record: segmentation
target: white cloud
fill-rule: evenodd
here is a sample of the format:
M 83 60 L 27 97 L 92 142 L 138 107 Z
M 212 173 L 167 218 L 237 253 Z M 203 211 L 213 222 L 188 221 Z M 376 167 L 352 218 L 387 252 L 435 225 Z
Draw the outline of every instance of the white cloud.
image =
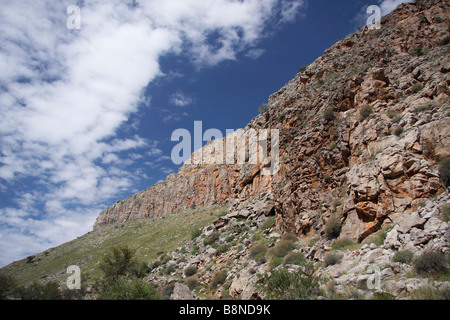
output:
M 0 137 L 0 180 L 12 185 L 21 179 L 27 179 L 37 186 L 31 197 L 19 197 L 26 205 L 0 208 L 0 219 L 5 226 L 0 239 L 0 265 L 33 251 L 45 249 L 89 230 L 95 217 L 108 199 L 133 186 L 139 177 L 133 177 L 134 171 L 126 167 L 140 158 L 123 155 L 155 147 L 149 156 L 161 156 L 152 142 L 137 136 L 118 136 L 119 129 L 137 112 L 140 103 L 150 104 L 150 98 L 142 95 L 143 89 L 158 77 L 164 76 L 160 70 L 159 59 L 169 52 L 186 55 L 199 67 L 215 65 L 226 59 L 235 59 L 238 53 L 254 50 L 257 43 L 264 36 L 267 26 L 294 19 L 304 1 L 270 0 L 263 1 L 255 0 L 238 1 L 228 0 L 163 0 L 141 1 L 135 8 L 120 0 L 98 1 L 84 1 L 81 10 L 81 30 L 68 30 L 66 26 L 66 9 L 74 1 L 16 0 L 2 6 L 0 13 Z M 172 100 L 175 105 L 193 104 L 193 98 L 185 95 Z M 127 126 L 136 128 L 140 121 Z M 3 184 L 1 191 L 7 190 Z
M 183 107 L 191 104 L 194 103 L 195 99 L 190 96 L 182 92 L 176 92 L 170 96 L 170 103 L 174 105 Z

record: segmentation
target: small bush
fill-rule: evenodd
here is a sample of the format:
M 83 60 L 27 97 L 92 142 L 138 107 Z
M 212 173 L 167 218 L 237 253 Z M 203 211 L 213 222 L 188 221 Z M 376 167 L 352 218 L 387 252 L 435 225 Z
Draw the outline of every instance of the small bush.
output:
M 217 256 L 224 253 L 229 250 L 230 246 L 229 244 L 224 244 L 220 246 L 216 249 L 216 250 L 214 254 L 216 256 Z
M 294 249 L 294 245 L 293 241 L 289 240 L 279 240 L 275 246 L 270 250 L 270 254 L 275 257 L 283 257 L 287 255 L 290 251 Z
M 264 113 L 269 109 L 269 105 L 265 104 L 260 106 L 259 107 L 259 111 L 260 113 Z
M 151 285 L 136 278 L 131 281 L 127 281 L 122 279 L 113 283 L 109 286 L 106 289 L 102 294 L 101 299 L 110 300 L 156 300 L 161 299 L 157 292 L 155 288 Z
M 271 272 L 270 277 L 267 274 L 262 277 L 259 285 L 264 293 L 265 293 L 268 299 L 298 300 L 307 299 L 311 299 L 321 294 L 319 289 L 320 279 L 313 275 L 313 269 L 312 265 L 308 263 L 303 268 L 299 268 L 296 272 L 290 272 L 284 268 L 277 270 Z
M 360 110 L 360 112 L 361 120 L 365 120 L 368 117 L 373 113 L 373 108 L 369 105 L 364 105 Z
M 439 164 L 439 172 L 441 180 L 446 187 L 449 187 L 450 185 L 450 158 L 446 158 L 442 160 L 441 160 Z
M 134 252 L 126 246 L 119 246 L 111 249 L 103 258 L 99 266 L 103 273 L 106 279 L 114 280 L 129 273 L 135 268 L 136 264 L 134 257 Z
M 254 259 L 257 255 L 262 254 L 266 255 L 265 254 L 267 251 L 267 249 L 265 245 L 261 244 L 254 244 L 249 250 L 249 257 Z
M 227 272 L 224 270 L 220 271 L 215 272 L 211 281 L 211 288 L 214 289 L 219 285 L 224 283 L 227 277 Z
M 161 289 L 161 298 L 165 300 L 169 300 L 171 295 L 172 295 L 174 289 L 175 283 L 171 283 L 165 286 Z
M 403 250 L 405 251 L 397 251 L 394 255 L 392 259 L 393 262 L 410 263 L 412 260 L 414 256 L 414 255 L 411 251 L 407 250 Z
M 418 274 L 426 274 L 430 275 L 432 274 L 436 274 L 448 271 L 448 267 L 446 259 L 444 254 L 436 252 L 429 251 L 425 252 L 413 261 L 414 267 Z
M 303 65 L 305 66 L 300 66 L 298 72 L 300 73 L 305 71 L 308 66 L 309 65 Z
M 342 250 L 342 249 L 358 245 L 355 241 L 352 240 L 347 238 L 343 238 L 343 239 L 336 240 L 332 247 L 335 250 Z
M 210 245 L 211 245 L 216 242 L 219 238 L 219 233 L 215 231 L 214 231 L 205 239 L 204 239 L 203 243 L 205 246 Z
M 325 226 L 325 234 L 328 240 L 334 239 L 338 237 L 341 231 L 341 226 L 340 219 L 335 216 L 332 216 L 327 222 Z
M 292 252 L 285 256 L 283 263 L 286 265 L 287 264 L 302 265 L 306 263 L 306 259 L 301 253 L 297 252 Z
M 190 290 L 194 290 L 198 285 L 198 281 L 197 277 L 193 276 L 186 278 L 186 280 L 185 282 L 187 286 L 188 286 Z
M 399 126 L 395 128 L 393 132 L 396 136 L 400 136 L 403 132 L 404 131 L 403 127 Z
M 339 264 L 342 259 L 343 255 L 339 253 L 334 252 L 330 252 L 326 254 L 324 258 L 324 262 L 326 267 L 332 265 Z
M 443 40 L 442 39 L 439 43 L 439 45 L 442 46 L 450 44 L 450 36 L 445 37 Z
M 330 143 L 328 147 L 329 147 L 330 150 L 334 150 L 337 146 L 337 143 L 333 141 L 333 142 Z
M 191 236 L 191 240 L 195 240 L 196 239 L 201 235 L 202 231 L 201 229 L 194 229 L 193 231 L 192 229 Z
M 448 222 L 450 219 L 450 203 L 448 203 L 444 205 L 440 208 L 440 216 L 443 221 Z
M 281 257 L 274 257 L 269 263 L 269 268 L 270 270 L 275 268 L 283 263 L 283 258 Z
M 418 289 L 414 291 L 410 294 L 410 298 L 416 300 L 450 300 L 450 290 L 445 288 L 440 289 L 431 287 L 430 286 L 426 286 Z
M 194 266 L 189 266 L 184 269 L 184 275 L 187 277 L 193 276 L 197 271 L 196 267 Z
M 262 229 L 260 230 L 266 230 L 266 229 L 274 227 L 276 223 L 276 219 L 275 216 L 269 216 L 264 222 L 260 228 Z
M 281 238 L 281 240 L 293 241 L 294 243 L 297 239 L 297 236 L 293 233 L 285 233 Z
M 335 117 L 334 113 L 334 109 L 331 107 L 329 108 L 328 108 L 324 111 L 323 115 L 323 119 L 327 121 L 328 122 L 333 121 Z
M 410 91 L 414 94 L 419 92 L 423 89 L 423 85 L 419 83 L 416 83 L 416 84 L 410 87 Z

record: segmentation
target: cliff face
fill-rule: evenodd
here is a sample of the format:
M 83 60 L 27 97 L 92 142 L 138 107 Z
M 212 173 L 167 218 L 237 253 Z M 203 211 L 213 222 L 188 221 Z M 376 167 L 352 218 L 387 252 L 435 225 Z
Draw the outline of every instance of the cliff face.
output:
M 443 40 L 449 36 L 449 7 L 447 1 L 435 0 L 402 5 L 383 19 L 379 30 L 365 29 L 338 42 L 281 89 L 269 97 L 267 108 L 244 128 L 243 132 L 279 129 L 280 170 L 275 175 L 263 175 L 262 171 L 268 165 L 264 161 L 228 164 L 184 164 L 177 174 L 170 175 L 166 180 L 113 205 L 100 213 L 94 227 L 141 217 L 158 216 L 186 209 L 193 206 L 203 206 L 228 201 L 234 205 L 243 200 L 255 199 L 265 192 L 273 194 L 278 229 L 304 235 L 323 232 L 326 221 L 335 215 L 342 225 L 341 237 L 350 238 L 360 241 L 389 222 L 401 220 L 403 215 L 416 209 L 423 200 L 443 190 L 436 163 L 450 155 L 450 120 L 449 116 L 450 50 Z M 203 163 L 209 163 L 216 151 L 212 151 L 216 140 L 203 148 Z

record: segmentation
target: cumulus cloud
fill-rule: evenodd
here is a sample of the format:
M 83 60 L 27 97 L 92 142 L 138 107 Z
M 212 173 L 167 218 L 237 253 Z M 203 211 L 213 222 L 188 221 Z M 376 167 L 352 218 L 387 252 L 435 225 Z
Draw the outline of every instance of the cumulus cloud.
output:
M 159 77 L 163 77 L 158 60 L 167 53 L 186 55 L 199 68 L 213 66 L 225 60 L 236 59 L 237 54 L 251 49 L 255 55 L 257 42 L 264 36 L 268 25 L 292 21 L 303 4 L 304 0 L 247 0 L 243 1 L 225 0 L 206 1 L 200 0 L 155 0 L 147 1 L 95 0 L 81 1 L 81 30 L 68 30 L 66 9 L 74 2 L 70 0 L 59 1 L 43 0 L 30 1 L 16 0 L 2 6 L 0 13 L 0 143 L 0 180 L 2 192 L 25 180 L 35 192 L 25 196 L 18 190 L 15 201 L 24 205 L 10 205 L 0 208 L 2 229 L 0 239 L 0 265 L 27 254 L 68 240 L 90 229 L 94 218 L 109 199 L 132 187 L 139 178 L 130 166 L 141 157 L 131 156 L 136 153 L 151 157 L 157 155 L 155 142 L 135 135 L 118 136 L 118 132 L 137 111 L 142 101 L 151 104 L 150 97 L 143 95 L 144 87 Z M 173 104 L 182 106 L 193 103 L 192 97 L 178 94 L 171 99 Z M 132 132 L 140 123 L 135 120 L 126 132 Z

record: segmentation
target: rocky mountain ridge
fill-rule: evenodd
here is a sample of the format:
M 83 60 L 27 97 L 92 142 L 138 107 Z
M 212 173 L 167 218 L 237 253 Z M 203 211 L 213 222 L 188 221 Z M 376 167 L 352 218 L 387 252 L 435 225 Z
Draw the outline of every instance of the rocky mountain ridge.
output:
M 450 58 L 447 46 L 439 44 L 449 35 L 448 18 L 450 12 L 448 2 L 435 0 L 404 4 L 382 19 L 380 30 L 365 29 L 338 42 L 311 64 L 302 68 L 295 78 L 277 92 L 271 95 L 261 114 L 252 120 L 243 130 L 279 129 L 280 135 L 280 171 L 271 177 L 259 174 L 265 164 L 184 164 L 177 174 L 172 174 L 164 181 L 113 205 L 102 212 L 95 223 L 95 228 L 111 223 L 150 216 L 160 216 L 193 207 L 238 200 L 251 200 L 266 192 L 273 193 L 278 229 L 284 232 L 290 231 L 300 235 L 318 232 L 323 228 L 320 217 L 326 215 L 333 199 L 341 199 L 338 209 L 343 227 L 342 236 L 360 241 L 383 226 L 387 220 L 390 224 L 403 214 L 415 210 L 422 200 L 443 191 L 436 164 L 450 155 L 450 120 L 448 116 Z M 211 163 L 209 148 L 214 141 L 203 148 L 203 163 Z

